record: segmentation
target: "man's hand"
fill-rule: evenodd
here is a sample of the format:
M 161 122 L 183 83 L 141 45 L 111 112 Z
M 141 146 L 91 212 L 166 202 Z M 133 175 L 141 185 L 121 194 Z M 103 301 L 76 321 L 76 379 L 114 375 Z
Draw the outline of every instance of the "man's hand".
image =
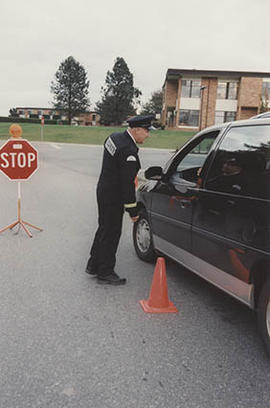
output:
M 134 223 L 138 221 L 139 220 L 139 216 L 134 216 L 136 217 L 131 217 L 132 222 Z

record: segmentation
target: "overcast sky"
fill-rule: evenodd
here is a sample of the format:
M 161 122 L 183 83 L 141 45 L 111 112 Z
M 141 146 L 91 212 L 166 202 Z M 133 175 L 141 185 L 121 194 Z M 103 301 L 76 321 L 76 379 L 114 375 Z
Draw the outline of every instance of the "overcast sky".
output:
M 90 81 L 90 90 L 91 110 L 100 97 L 100 89 L 105 80 L 106 72 L 112 69 L 116 57 L 120 56 L 124 58 L 134 76 L 135 86 L 142 90 L 144 102 L 150 97 L 152 92 L 161 88 L 168 68 L 253 71 L 270 72 L 270 0 L 173 0 L 169 1 L 161 0 L 95 0 L 25 0 L 1 0 L 0 19 L 1 62 L 0 67 L 0 115 L 7 116 L 10 108 L 18 106 L 41 107 L 50 107 L 52 99 L 50 84 L 61 62 L 71 55 L 85 67 Z

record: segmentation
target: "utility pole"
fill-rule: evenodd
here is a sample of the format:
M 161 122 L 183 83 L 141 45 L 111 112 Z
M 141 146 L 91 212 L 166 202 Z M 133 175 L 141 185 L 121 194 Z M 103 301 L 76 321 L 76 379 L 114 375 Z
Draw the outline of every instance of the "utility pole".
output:
M 204 90 L 208 87 L 206 86 L 201 86 L 200 89 L 200 110 L 199 127 L 199 132 L 202 128 L 202 114 L 203 108 L 202 110 L 203 106 L 203 98 Z

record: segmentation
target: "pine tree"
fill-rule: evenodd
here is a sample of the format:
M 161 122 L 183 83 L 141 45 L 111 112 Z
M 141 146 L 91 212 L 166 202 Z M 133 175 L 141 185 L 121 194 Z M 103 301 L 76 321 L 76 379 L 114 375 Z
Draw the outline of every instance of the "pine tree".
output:
M 86 111 L 90 104 L 88 94 L 89 82 L 87 78 L 87 74 L 83 66 L 71 56 L 68 56 L 60 65 L 55 75 L 55 81 L 52 81 L 51 86 L 51 91 L 54 95 L 54 108 L 67 114 L 69 126 L 71 121 L 75 114 L 81 112 Z
M 115 124 L 116 125 L 120 125 L 129 115 L 133 115 L 137 112 L 134 105 L 141 93 L 138 89 L 134 87 L 133 74 L 130 72 L 126 62 L 122 57 L 117 57 L 114 65 L 112 71 L 108 71 L 105 80 L 105 86 L 101 88 L 102 98 L 97 104 L 97 108 L 98 112 L 101 116 L 101 122 L 107 125 Z
M 9 111 L 9 117 L 19 117 L 19 113 L 18 115 L 16 108 L 11 108 Z
M 160 114 L 161 114 L 162 108 L 163 97 L 163 93 L 162 90 L 159 90 L 152 93 L 151 97 L 148 102 L 143 105 L 142 108 L 141 114 L 145 115 L 150 114 L 155 114 L 153 115 Z

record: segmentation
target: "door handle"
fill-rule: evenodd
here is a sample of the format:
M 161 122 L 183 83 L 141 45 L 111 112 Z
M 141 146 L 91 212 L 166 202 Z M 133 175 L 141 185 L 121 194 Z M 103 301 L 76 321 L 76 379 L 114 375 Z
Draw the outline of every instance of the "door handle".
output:
M 184 200 L 180 200 L 180 205 L 182 209 L 187 208 L 191 206 L 191 201 L 189 200 L 182 199 Z
M 232 207 L 236 205 L 234 204 L 236 204 L 234 200 L 227 200 L 227 202 L 226 202 L 228 207 Z

